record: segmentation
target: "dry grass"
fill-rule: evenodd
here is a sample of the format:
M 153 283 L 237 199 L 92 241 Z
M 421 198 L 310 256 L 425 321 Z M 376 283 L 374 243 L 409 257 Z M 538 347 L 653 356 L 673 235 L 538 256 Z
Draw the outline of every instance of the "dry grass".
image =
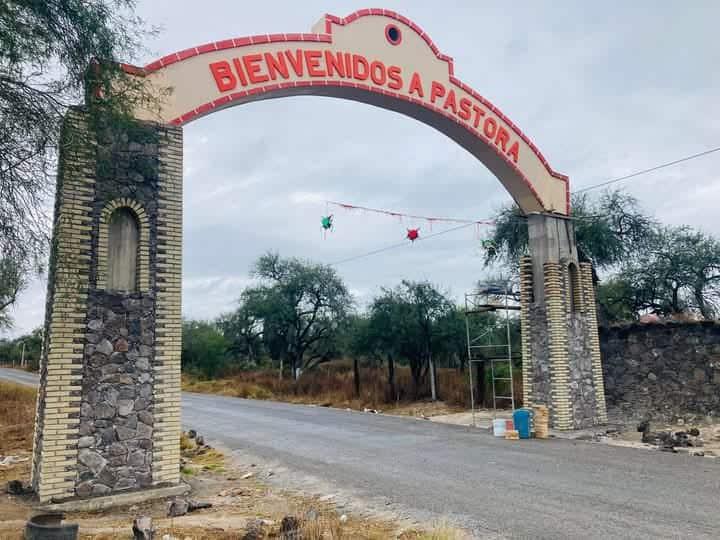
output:
M 184 431 L 181 435 L 180 443 L 181 455 L 188 462 L 182 469 L 183 474 L 190 475 L 194 475 L 201 471 L 222 472 L 225 470 L 225 456 L 219 451 L 209 446 L 202 445 L 198 445 L 196 439 L 192 439 Z
M 29 451 L 32 443 L 36 398 L 36 391 L 32 388 L 12 383 L 0 382 L 0 454 L 6 454 L 23 450 Z
M 35 389 L 12 383 L 0 382 L 0 456 L 13 456 L 19 459 L 17 463 L 7 466 L 0 466 L 0 489 L 4 491 L 6 483 L 11 480 L 18 480 L 25 481 L 29 480 L 36 394 Z M 27 519 L 31 510 L 26 506 L 3 496 L 0 500 L 0 523 L 5 523 L 15 519 Z M 6 538 L 4 528 L 0 526 L 0 538 Z M 17 534 L 13 533 L 13 538 L 19 538 Z
M 265 399 L 299 403 L 309 403 L 327 406 L 358 409 L 369 408 L 387 411 L 398 408 L 406 410 L 410 405 L 429 401 L 429 388 L 422 388 L 418 400 L 413 399 L 411 374 L 409 368 L 402 366 L 396 367 L 396 385 L 399 396 L 392 396 L 389 391 L 386 368 L 362 367 L 361 372 L 360 396 L 355 395 L 352 366 L 349 361 L 336 361 L 321 366 L 313 371 L 304 373 L 296 383 L 289 378 L 279 379 L 277 371 L 265 370 L 248 371 L 219 379 L 203 380 L 191 375 L 183 374 L 183 389 L 187 391 L 216 394 L 253 399 Z M 470 409 L 468 374 L 451 368 L 438 368 L 438 394 L 445 406 L 441 413 Z M 522 403 L 522 387 L 520 370 L 514 370 L 514 387 L 517 403 Z M 485 393 L 491 395 L 489 387 Z

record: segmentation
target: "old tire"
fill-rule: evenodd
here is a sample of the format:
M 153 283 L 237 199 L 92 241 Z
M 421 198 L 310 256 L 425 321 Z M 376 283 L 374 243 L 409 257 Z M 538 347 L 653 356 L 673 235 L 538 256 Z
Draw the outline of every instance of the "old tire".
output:
M 66 524 L 62 523 L 64 516 L 63 514 L 40 514 L 29 519 L 26 525 L 25 536 L 25 540 L 76 540 L 78 537 L 79 524 Z

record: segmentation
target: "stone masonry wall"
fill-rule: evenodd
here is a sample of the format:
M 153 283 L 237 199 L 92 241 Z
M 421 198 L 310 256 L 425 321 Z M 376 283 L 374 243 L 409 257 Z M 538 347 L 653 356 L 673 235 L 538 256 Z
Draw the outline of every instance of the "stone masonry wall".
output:
M 76 490 L 78 496 L 100 495 L 119 490 L 149 486 L 152 482 L 153 388 L 152 365 L 154 334 L 154 299 L 140 294 L 120 295 L 96 291 L 90 295 L 91 310 L 89 314 L 82 402 L 78 462 L 78 482 Z
M 104 276 L 98 270 L 107 264 L 107 246 L 99 240 L 107 237 L 107 210 L 122 201 L 138 215 L 141 237 L 148 239 L 139 245 L 138 260 L 149 261 L 149 275 L 153 277 L 157 262 L 157 225 L 159 178 L 158 127 L 151 124 L 140 124 L 112 130 L 101 130 L 97 137 L 95 173 L 96 179 L 92 214 L 91 287 L 89 293 L 85 341 L 77 473 L 75 495 L 82 497 L 150 486 L 152 481 L 154 407 L 153 377 L 156 295 L 154 280 L 142 279 L 142 272 L 138 272 L 138 289 L 125 293 L 105 290 Z
M 720 325 L 716 322 L 685 323 L 634 324 L 600 329 L 600 338 L 605 379 L 605 392 L 609 411 L 627 418 L 643 418 L 647 416 L 660 420 L 672 420 L 679 417 L 686 418 L 690 415 L 720 417 Z
M 574 427 L 579 428 L 589 427 L 596 423 L 596 397 L 592 369 L 592 357 L 589 339 L 587 337 L 589 331 L 585 317 L 579 314 L 570 314 L 568 322 L 568 356 L 570 367 L 570 393 L 571 411 Z
M 531 359 L 532 369 L 530 376 L 530 385 L 533 399 L 527 404 L 548 406 L 552 412 L 550 361 L 548 346 L 548 338 L 546 312 L 543 306 L 532 304 L 529 308 L 529 321 L 530 339 L 532 355 Z

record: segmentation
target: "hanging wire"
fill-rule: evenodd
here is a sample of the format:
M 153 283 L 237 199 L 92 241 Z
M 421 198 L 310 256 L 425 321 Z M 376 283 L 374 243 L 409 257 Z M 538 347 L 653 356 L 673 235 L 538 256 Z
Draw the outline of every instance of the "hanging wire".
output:
M 720 151 L 720 146 L 705 151 L 690 155 L 665 163 L 649 168 L 635 172 L 619 177 L 615 178 L 574 191 L 573 194 L 578 194 L 616 183 L 625 180 L 643 175 L 665 168 L 673 166 L 677 164 L 685 162 L 702 157 Z
M 401 220 L 403 216 L 418 219 L 463 223 L 463 225 L 425 236 L 417 240 L 423 240 L 442 235 L 474 225 L 479 229 L 480 224 L 494 224 L 494 220 L 479 220 L 473 221 L 454 218 L 437 218 L 413 215 L 366 207 L 352 205 L 330 201 L 325 202 L 350 210 L 354 209 L 387 215 L 398 216 Z M 579 194 L 610 185 L 622 181 L 638 177 L 656 171 L 712 154 L 720 151 L 720 146 L 710 149 L 628 174 L 620 177 L 610 179 L 572 192 L 574 194 Z M 406 246 L 408 242 L 404 242 L 377 249 L 372 251 L 331 263 L 331 265 L 337 265 L 363 258 L 401 247 Z M 590 215 L 578 217 L 568 216 L 569 219 L 578 220 L 586 220 L 597 219 L 603 216 Z M 526 220 L 526 216 L 516 215 L 509 219 Z
M 365 253 L 343 259 L 330 263 L 330 265 L 334 266 L 342 264 L 362 258 L 370 256 L 401 247 L 412 245 L 406 241 L 404 242 L 390 245 Z M 475 222 L 471 222 L 425 236 L 420 237 L 416 239 L 416 242 L 423 241 L 469 227 L 475 225 Z

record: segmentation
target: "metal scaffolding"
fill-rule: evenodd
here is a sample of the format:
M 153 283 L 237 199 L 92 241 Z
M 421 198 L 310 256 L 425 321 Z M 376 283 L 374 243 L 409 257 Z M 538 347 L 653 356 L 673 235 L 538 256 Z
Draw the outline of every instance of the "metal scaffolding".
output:
M 493 402 L 493 419 L 497 416 L 497 401 L 510 401 L 511 410 L 515 410 L 515 402 L 513 384 L 513 356 L 510 326 L 510 311 L 520 311 L 520 306 L 515 303 L 511 304 L 510 300 L 514 298 L 508 283 L 481 283 L 477 291 L 465 294 L 465 317 L 468 353 L 470 391 L 473 427 L 475 424 L 475 414 L 476 408 L 475 397 L 474 364 L 479 364 L 483 370 L 487 361 L 490 367 Z M 486 328 L 480 335 L 472 335 L 470 321 L 471 317 L 479 314 L 504 311 L 505 315 L 505 341 L 497 342 L 497 335 L 495 327 Z M 496 367 L 497 363 L 507 363 L 509 377 L 496 376 Z M 509 386 L 509 395 L 498 395 L 498 387 Z

